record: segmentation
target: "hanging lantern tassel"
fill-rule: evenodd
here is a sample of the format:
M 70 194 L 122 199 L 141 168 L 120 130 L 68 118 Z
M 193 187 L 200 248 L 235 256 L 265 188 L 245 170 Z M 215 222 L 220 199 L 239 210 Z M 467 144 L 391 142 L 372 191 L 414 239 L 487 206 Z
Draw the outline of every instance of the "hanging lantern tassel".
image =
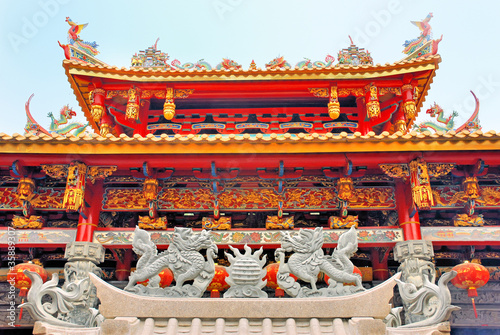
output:
M 474 297 L 471 297 L 473 308 L 476 320 L 478 317 L 477 311 L 474 299 Z M 475 288 L 474 291 L 476 291 Z M 470 290 L 469 293 L 470 295 Z M 477 291 L 476 294 L 477 296 Z
M 42 283 L 46 281 L 48 277 L 48 273 L 43 267 L 33 263 L 34 262 L 28 261 L 30 262 L 18 264 L 10 270 L 7 275 L 8 282 L 13 282 L 16 288 L 20 289 L 19 297 L 22 297 L 22 305 L 25 301 L 24 297 L 26 297 L 29 290 L 31 286 L 31 281 L 23 271 L 27 270 L 38 273 L 42 279 Z M 21 307 L 19 315 L 19 320 L 21 320 L 23 314 L 23 310 Z
M 475 304 L 474 297 L 478 296 L 477 292 L 477 288 L 484 286 L 488 281 L 490 276 L 489 272 L 485 267 L 481 265 L 479 259 L 473 259 L 470 263 L 467 261 L 454 267 L 452 270 L 457 272 L 457 275 L 450 281 L 453 285 L 459 288 L 466 289 L 468 290 L 468 296 L 472 298 L 472 303 L 476 319 L 478 316 Z

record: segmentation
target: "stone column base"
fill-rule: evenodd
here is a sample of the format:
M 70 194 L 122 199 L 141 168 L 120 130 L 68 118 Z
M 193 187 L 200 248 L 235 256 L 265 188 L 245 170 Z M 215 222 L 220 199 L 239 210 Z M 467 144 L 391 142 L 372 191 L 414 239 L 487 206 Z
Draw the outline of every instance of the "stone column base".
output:
M 38 321 L 34 323 L 33 335 L 51 335 L 55 334 L 60 335 L 102 335 L 101 328 L 97 327 L 93 328 L 75 328 L 55 326 L 49 324 L 49 323 Z
M 450 324 L 449 322 L 445 322 L 432 326 L 416 328 L 394 328 L 388 327 L 386 334 L 389 335 L 404 335 L 408 334 L 415 335 L 449 335 L 451 331 Z

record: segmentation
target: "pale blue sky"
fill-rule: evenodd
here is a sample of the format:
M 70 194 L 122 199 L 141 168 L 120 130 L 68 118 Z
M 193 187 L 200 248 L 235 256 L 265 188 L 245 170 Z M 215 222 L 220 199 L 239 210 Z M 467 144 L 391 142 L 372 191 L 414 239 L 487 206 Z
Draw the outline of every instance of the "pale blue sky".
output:
M 99 45 L 99 58 L 108 64 L 129 67 L 132 54 L 151 46 L 159 36 L 158 48 L 170 55 L 170 61 L 178 59 L 182 62 L 195 62 L 203 58 L 214 66 L 224 57 L 232 58 L 247 68 L 253 58 L 260 68 L 270 60 L 282 54 L 293 66 L 305 57 L 323 61 L 327 53 L 336 57 L 339 50 L 348 46 L 350 34 L 357 46 L 366 48 L 371 52 L 375 63 L 395 62 L 403 58 L 402 50 L 404 41 L 419 36 L 419 30 L 409 21 L 421 21 L 431 11 L 434 15 L 431 24 L 435 38 L 445 35 L 438 49 L 443 60 L 418 120 L 427 119 L 424 112 L 436 100 L 449 115 L 454 110 L 459 111 L 456 127 L 467 120 L 474 107 L 470 89 L 474 90 L 481 102 L 480 120 L 484 130 L 500 130 L 500 119 L 497 115 L 500 92 L 500 68 L 497 61 L 500 50 L 500 31 L 497 27 L 500 3 L 496 1 L 405 1 L 401 0 L 363 1 L 224 0 L 160 1 L 72 1 L 68 0 L 12 1 L 0 0 L 0 131 L 8 134 L 21 133 L 26 122 L 24 104 L 31 94 L 36 93 L 31 105 L 32 115 L 44 126 L 48 126 L 47 112 L 53 112 L 55 116 L 63 105 L 68 104 L 76 110 L 82 122 L 83 116 L 62 68 L 63 51 L 56 42 L 66 43 L 68 26 L 64 17 L 69 16 L 75 22 L 89 24 L 80 35 L 84 41 L 96 41 Z

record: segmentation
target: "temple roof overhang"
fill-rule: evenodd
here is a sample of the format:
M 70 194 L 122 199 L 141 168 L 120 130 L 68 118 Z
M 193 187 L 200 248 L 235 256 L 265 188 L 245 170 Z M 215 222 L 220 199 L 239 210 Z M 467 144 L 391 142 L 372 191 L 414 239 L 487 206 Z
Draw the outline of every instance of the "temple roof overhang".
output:
M 275 134 L 211 135 L 163 136 L 157 137 L 150 135 L 143 137 L 137 135 L 130 137 L 124 135 L 117 137 L 110 134 L 105 137 L 95 134 L 76 137 L 53 136 L 45 135 L 37 136 L 29 134 L 25 136 L 19 134 L 9 135 L 0 133 L 0 165 L 11 165 L 14 154 L 25 159 L 36 160 L 39 155 L 48 155 L 70 159 L 76 155 L 86 155 L 88 159 L 106 162 L 114 159 L 106 155 L 120 156 L 131 162 L 142 158 L 152 161 L 156 156 L 161 161 L 166 161 L 165 155 L 180 155 L 184 157 L 182 164 L 190 164 L 186 157 L 191 156 L 200 163 L 205 157 L 208 162 L 214 159 L 216 155 L 230 159 L 241 156 L 252 157 L 252 164 L 264 164 L 262 159 L 256 159 L 255 155 L 262 157 L 269 156 L 273 162 L 286 158 L 315 154 L 316 159 L 309 161 L 302 161 L 303 164 L 334 164 L 335 160 L 347 154 L 362 165 L 371 164 L 404 162 L 419 155 L 428 156 L 427 161 L 452 162 L 463 161 L 463 164 L 472 164 L 481 156 L 487 163 L 493 159 L 500 164 L 500 133 L 493 131 L 486 132 L 478 131 L 471 133 L 465 131 L 458 133 L 451 131 L 446 133 L 439 132 L 434 134 L 429 132 L 419 133 L 413 132 L 405 135 L 384 133 L 377 135 L 370 133 L 366 135 L 342 133 L 338 135 L 330 134 Z M 317 158 L 323 155 L 327 162 Z
M 416 102 L 416 115 L 408 121 L 407 127 L 410 127 L 421 108 L 441 59 L 438 55 L 418 59 L 404 60 L 391 64 L 362 65 L 358 66 L 343 64 L 332 65 L 327 67 L 265 69 L 255 68 L 246 70 L 240 69 L 207 69 L 201 68 L 185 70 L 181 69 L 122 68 L 105 65 L 89 64 L 74 60 L 64 60 L 63 64 L 70 83 L 85 115 L 95 131 L 99 133 L 99 128 L 92 118 L 90 93 L 94 87 L 103 87 L 107 92 L 111 90 L 127 90 L 133 85 L 151 90 L 165 90 L 167 86 L 179 90 L 192 90 L 189 99 L 176 102 L 177 108 L 187 115 L 198 114 L 202 115 L 215 105 L 222 106 L 223 113 L 227 113 L 227 106 L 239 106 L 233 110 L 237 114 L 244 104 L 253 107 L 273 107 L 281 101 L 296 101 L 301 106 L 318 106 L 318 101 L 322 101 L 325 113 L 329 95 L 319 97 L 323 100 L 318 100 L 318 95 L 313 95 L 311 89 L 327 89 L 332 86 L 353 90 L 362 89 L 374 82 L 380 88 L 386 88 L 387 94 L 379 99 L 388 105 L 399 101 L 392 93 L 391 89 L 399 90 L 401 96 L 401 87 L 411 81 L 419 93 Z M 262 114 L 270 111 L 261 108 Z M 275 105 L 268 105 L 271 100 Z M 293 112 L 289 108 L 288 113 Z

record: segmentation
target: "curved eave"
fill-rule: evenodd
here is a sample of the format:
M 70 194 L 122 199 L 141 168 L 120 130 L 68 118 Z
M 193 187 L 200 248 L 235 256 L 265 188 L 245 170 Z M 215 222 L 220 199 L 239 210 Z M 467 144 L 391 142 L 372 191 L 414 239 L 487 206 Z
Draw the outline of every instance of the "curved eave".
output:
M 446 133 L 441 132 L 434 134 L 427 132 L 422 134 L 412 133 L 404 135 L 398 133 L 391 135 L 387 132 L 377 135 L 372 132 L 365 136 L 358 133 L 351 135 L 344 133 L 338 134 L 299 134 L 295 136 L 272 136 L 224 135 L 209 136 L 205 135 L 197 136 L 191 135 L 185 136 L 177 135 L 173 137 L 155 137 L 151 135 L 144 137 L 137 135 L 130 137 L 123 135 L 119 137 L 115 137 L 110 134 L 105 138 L 95 134 L 91 136 L 70 137 L 41 135 L 41 136 L 15 134 L 11 136 L 4 134 L 0 134 L 0 154 L 73 154 L 108 155 L 147 154 L 151 155 L 168 154 L 269 154 L 337 153 L 356 152 L 361 153 L 435 151 L 441 152 L 448 151 L 466 151 L 478 150 L 483 151 L 500 150 L 500 134 L 493 131 L 484 133 L 480 131 L 472 133 L 464 131 L 457 134 L 451 131 Z
M 83 93 L 75 80 L 75 76 L 82 76 L 131 82 L 144 83 L 173 82 L 218 82 L 230 81 L 239 82 L 258 81 L 319 80 L 333 81 L 346 80 L 374 80 L 397 75 L 401 75 L 423 71 L 431 71 L 430 75 L 425 79 L 417 106 L 417 115 L 426 97 L 441 58 L 438 54 L 430 57 L 414 60 L 403 60 L 393 64 L 356 66 L 348 65 L 336 65 L 325 68 L 285 69 L 269 70 L 265 69 L 243 70 L 207 70 L 201 69 L 179 70 L 166 69 L 160 70 L 129 68 L 120 68 L 107 65 L 98 65 L 88 64 L 73 60 L 64 60 L 63 64 L 66 74 L 85 116 L 94 130 L 98 133 L 99 129 L 91 117 L 90 110 Z

